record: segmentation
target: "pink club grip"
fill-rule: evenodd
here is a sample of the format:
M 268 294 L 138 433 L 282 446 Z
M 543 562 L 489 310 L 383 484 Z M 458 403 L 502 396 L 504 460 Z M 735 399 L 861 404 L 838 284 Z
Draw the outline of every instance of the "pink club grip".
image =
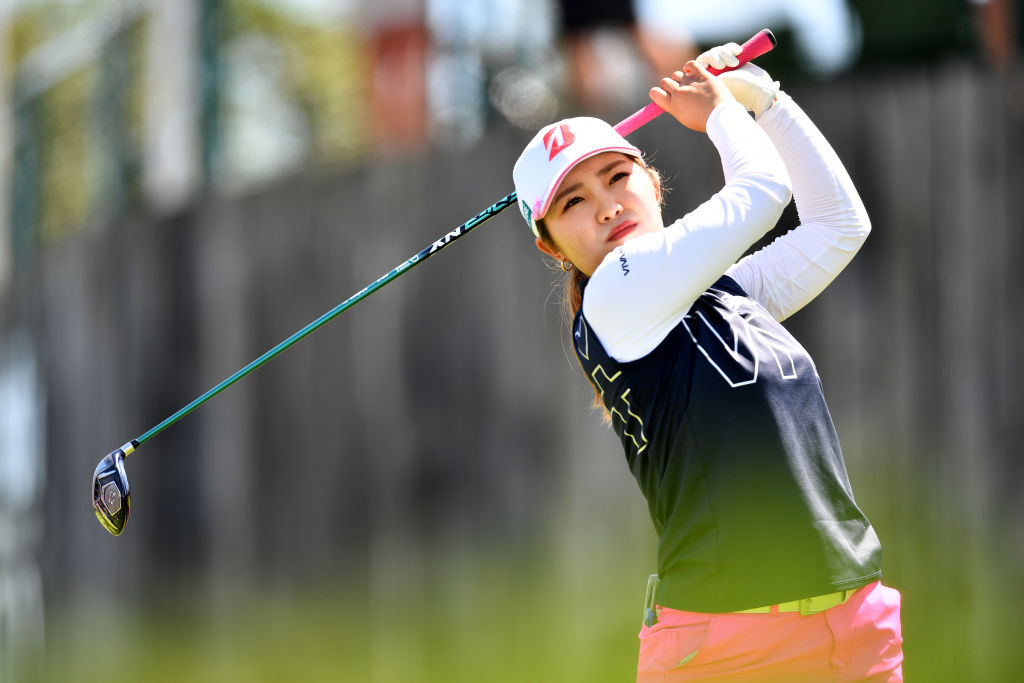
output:
M 708 68 L 708 71 L 714 75 L 734 69 L 766 53 L 774 48 L 777 40 L 769 29 L 762 29 L 741 46 L 741 51 L 737 56 L 739 60 L 737 67 L 729 67 L 724 69 Z M 619 134 L 625 137 L 665 112 L 659 106 L 652 102 L 622 121 L 614 127 Z

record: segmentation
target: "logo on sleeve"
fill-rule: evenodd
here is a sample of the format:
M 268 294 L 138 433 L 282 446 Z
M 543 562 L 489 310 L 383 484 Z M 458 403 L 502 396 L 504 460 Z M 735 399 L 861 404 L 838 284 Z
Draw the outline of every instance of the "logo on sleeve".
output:
M 545 148 L 549 153 L 549 161 L 553 160 L 556 155 L 565 149 L 575 141 L 575 136 L 570 129 L 568 125 L 563 123 L 560 126 L 551 128 L 543 137 L 543 143 Z
M 618 260 L 624 277 L 629 275 L 630 271 L 628 261 L 624 252 L 620 249 L 618 252 L 619 254 L 619 258 Z

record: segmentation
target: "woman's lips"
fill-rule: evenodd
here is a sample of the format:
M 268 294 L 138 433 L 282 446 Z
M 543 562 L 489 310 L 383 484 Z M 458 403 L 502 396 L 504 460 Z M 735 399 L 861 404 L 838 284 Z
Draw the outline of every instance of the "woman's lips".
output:
M 614 228 L 608 236 L 608 241 L 613 242 L 617 241 L 627 236 L 634 231 L 637 226 L 636 221 L 627 221 Z

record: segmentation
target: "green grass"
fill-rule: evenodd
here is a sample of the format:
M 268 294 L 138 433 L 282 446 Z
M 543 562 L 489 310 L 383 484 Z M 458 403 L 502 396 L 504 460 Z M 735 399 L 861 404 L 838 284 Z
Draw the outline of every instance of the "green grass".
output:
M 274 586 L 211 586 L 209 577 L 199 577 L 189 589 L 182 585 L 158 595 L 126 594 L 124 612 L 95 604 L 58 605 L 51 601 L 45 653 L 18 682 L 106 682 L 113 678 L 154 682 L 245 683 L 348 681 L 363 683 L 558 682 L 612 683 L 634 680 L 645 575 L 653 561 L 653 535 L 645 526 L 588 516 L 589 534 L 557 533 L 557 539 L 532 548 L 478 547 L 454 553 L 443 548 L 394 548 L 365 559 L 366 571 L 326 581 L 292 579 Z M 972 519 L 929 487 L 901 487 L 898 477 L 887 491 L 885 483 L 867 487 L 868 511 L 883 537 L 885 581 L 902 592 L 906 680 L 927 682 L 1016 681 L 1024 669 L 1024 583 L 1020 583 L 1022 551 L 1010 524 L 994 529 L 991 518 Z
M 428 567 L 417 587 L 394 585 L 389 591 L 381 581 L 354 580 L 348 585 L 323 585 L 249 592 L 244 599 L 216 605 L 182 597 L 143 611 L 122 614 L 80 609 L 64 615 L 51 625 L 46 654 L 28 680 L 98 682 L 124 678 L 153 682 L 217 682 L 354 681 L 370 683 L 488 681 L 626 681 L 634 679 L 644 577 L 609 565 L 573 576 L 537 559 L 509 564 L 478 560 L 438 560 Z

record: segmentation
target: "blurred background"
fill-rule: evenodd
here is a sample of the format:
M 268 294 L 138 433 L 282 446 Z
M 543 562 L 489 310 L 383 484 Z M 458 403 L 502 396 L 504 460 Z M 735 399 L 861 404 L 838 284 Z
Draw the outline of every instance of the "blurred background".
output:
M 101 681 L 119 674 L 150 681 L 634 681 L 644 583 L 654 566 L 655 537 L 614 435 L 590 408 L 591 392 L 571 358 L 550 270 L 517 213 L 508 211 L 415 273 L 410 273 L 153 439 L 127 461 L 135 505 L 126 533 L 114 539 L 94 520 L 87 491 L 97 461 L 511 190 L 511 165 L 538 126 L 580 112 L 617 121 L 642 106 L 655 79 L 705 48 L 773 28 L 779 48 L 759 61 L 819 124 L 851 172 L 873 219 L 874 233 L 852 266 L 789 326 L 816 358 L 859 502 L 883 539 L 885 581 L 903 592 L 908 681 L 1012 681 L 1024 667 L 1024 509 L 1022 319 L 1019 308 L 1024 143 L 1023 10 L 1012 0 L 625 1 L 615 22 L 596 23 L 595 4 L 536 0 L 0 0 L 0 681 Z M 721 185 L 721 166 L 709 141 L 662 117 L 632 136 L 669 180 L 668 220 L 680 217 Z

